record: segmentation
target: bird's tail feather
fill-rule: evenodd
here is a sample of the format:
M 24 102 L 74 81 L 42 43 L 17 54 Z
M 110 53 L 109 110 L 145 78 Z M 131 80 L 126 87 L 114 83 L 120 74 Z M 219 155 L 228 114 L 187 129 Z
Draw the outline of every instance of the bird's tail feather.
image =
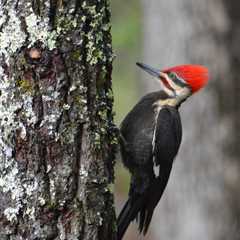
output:
M 140 194 L 134 194 L 130 196 L 128 200 L 124 206 L 117 220 L 118 231 L 118 235 L 117 240 L 121 240 L 129 225 L 136 217 L 139 227 L 139 232 L 145 234 L 147 233 L 153 214 L 155 208 L 161 198 L 167 184 L 168 180 L 171 170 L 171 166 L 167 167 L 161 173 L 158 178 L 155 178 L 148 189 L 144 193 Z
M 132 221 L 136 218 L 138 213 L 141 209 L 144 203 L 144 196 L 140 196 L 136 197 L 130 197 L 126 203 L 125 204 L 117 220 L 118 232 L 117 240 L 121 240 L 127 229 L 131 221 Z
M 159 177 L 155 179 L 154 180 L 152 184 L 147 193 L 147 197 L 145 199 L 144 205 L 143 205 L 139 214 L 139 232 L 144 234 L 144 236 L 147 232 L 153 215 L 154 210 L 156 206 L 160 200 L 165 189 L 169 178 L 172 166 L 172 165 L 167 166 L 162 171 Z

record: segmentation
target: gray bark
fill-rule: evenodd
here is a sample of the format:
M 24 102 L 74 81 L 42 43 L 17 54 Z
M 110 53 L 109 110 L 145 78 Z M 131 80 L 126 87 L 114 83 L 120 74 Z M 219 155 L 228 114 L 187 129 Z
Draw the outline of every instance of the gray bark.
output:
M 0 0 L 0 160 L 0 239 L 60 239 L 103 240 L 115 238 L 115 216 L 113 204 L 113 196 L 110 190 L 110 185 L 113 181 L 113 169 L 116 140 L 116 135 L 113 123 L 112 107 L 113 99 L 111 89 L 112 54 L 110 28 L 110 13 L 108 0 L 75 1 L 53 0 L 44 1 L 16 0 L 8 1 Z
M 239 109 L 237 105 L 239 97 L 239 26 L 239 4 L 235 1 L 221 1 L 215 0 L 211 1 L 175 0 L 165 1 L 152 0 L 148 1 L 142 1 L 144 16 L 143 26 L 144 30 L 144 48 L 143 61 L 154 66 L 163 67 L 187 63 L 195 63 L 207 65 L 210 71 L 210 81 L 208 86 L 202 91 L 194 96 L 181 106 L 181 112 L 183 124 L 183 142 L 173 168 L 173 172 L 166 191 L 153 219 L 153 231 L 158 239 L 172 240 L 177 239 L 189 240 L 194 239 L 239 239 L 239 197 L 238 183 L 240 178 L 239 163 Z M 150 81 L 143 81 L 146 90 L 151 91 L 157 88 L 157 84 L 150 86 Z

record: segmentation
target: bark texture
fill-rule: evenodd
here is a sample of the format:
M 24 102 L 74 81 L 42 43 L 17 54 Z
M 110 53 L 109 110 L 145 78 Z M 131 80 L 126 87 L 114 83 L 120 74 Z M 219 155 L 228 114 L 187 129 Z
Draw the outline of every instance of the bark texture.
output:
M 116 132 L 113 124 L 112 105 L 113 101 L 111 85 L 112 54 L 110 28 L 110 13 L 108 0 L 73 1 L 55 0 L 42 1 L 38 0 L 14 0 L 8 1 L 0 0 L 0 185 L 0 239 L 50 239 L 76 239 L 87 240 L 114 239 L 115 233 L 115 215 L 113 205 L 113 196 L 108 185 L 113 182 L 113 164 L 116 141 Z
M 196 63 L 208 66 L 210 73 L 210 80 L 208 86 L 202 91 L 193 96 L 181 106 L 181 111 L 183 126 L 183 142 L 176 160 L 168 186 L 153 220 L 156 239 L 162 238 L 166 240 L 185 239 L 183 240 L 202 239 L 210 240 L 217 239 L 239 239 L 240 234 L 239 189 L 240 172 L 239 167 L 239 60 L 239 10 L 240 4 L 236 1 L 215 0 L 211 1 L 177 0 L 163 1 L 152 0 L 143 2 L 144 18 L 144 62 L 161 68 L 174 65 L 188 63 Z M 148 91 L 154 90 L 159 85 L 149 86 L 150 81 L 144 81 L 145 86 Z

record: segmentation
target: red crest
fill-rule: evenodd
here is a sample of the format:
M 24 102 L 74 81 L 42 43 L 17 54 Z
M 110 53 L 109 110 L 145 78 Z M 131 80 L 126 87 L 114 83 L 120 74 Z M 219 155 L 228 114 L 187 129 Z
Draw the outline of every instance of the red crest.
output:
M 197 91 L 206 85 L 208 81 L 209 77 L 208 70 L 206 67 L 199 65 L 181 65 L 179 66 L 178 66 L 170 68 L 163 70 L 164 73 L 174 72 L 175 73 L 189 84 L 191 88 L 193 93 Z

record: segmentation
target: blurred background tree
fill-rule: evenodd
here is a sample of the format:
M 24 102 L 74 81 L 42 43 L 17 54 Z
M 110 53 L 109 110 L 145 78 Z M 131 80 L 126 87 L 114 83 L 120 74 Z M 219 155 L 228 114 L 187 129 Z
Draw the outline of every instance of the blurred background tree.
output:
M 136 61 L 141 61 L 159 68 L 186 63 L 196 63 L 208 66 L 210 71 L 210 81 L 208 87 L 199 93 L 184 104 L 181 110 L 184 133 L 182 147 L 175 163 L 172 175 L 165 193 L 154 215 L 151 230 L 146 239 L 182 240 L 199 239 L 213 240 L 226 239 L 237 240 L 240 236 L 240 192 L 238 188 L 238 183 L 240 179 L 239 147 L 240 111 L 238 100 L 239 96 L 240 83 L 238 79 L 240 59 L 239 40 L 240 3 L 233 0 L 214 0 L 210 1 L 176 0 L 163 1 L 155 0 L 136 0 L 132 1 L 114 0 L 112 4 L 113 28 L 113 44 L 117 57 L 114 64 L 113 78 L 115 101 L 116 120 L 118 124 L 136 102 L 140 96 L 155 90 L 160 86 L 147 75 L 142 76 L 135 66 Z M 126 198 L 128 187 L 128 174 L 118 163 L 116 174 L 116 201 L 121 207 Z M 140 239 L 135 230 L 129 229 L 126 239 Z

